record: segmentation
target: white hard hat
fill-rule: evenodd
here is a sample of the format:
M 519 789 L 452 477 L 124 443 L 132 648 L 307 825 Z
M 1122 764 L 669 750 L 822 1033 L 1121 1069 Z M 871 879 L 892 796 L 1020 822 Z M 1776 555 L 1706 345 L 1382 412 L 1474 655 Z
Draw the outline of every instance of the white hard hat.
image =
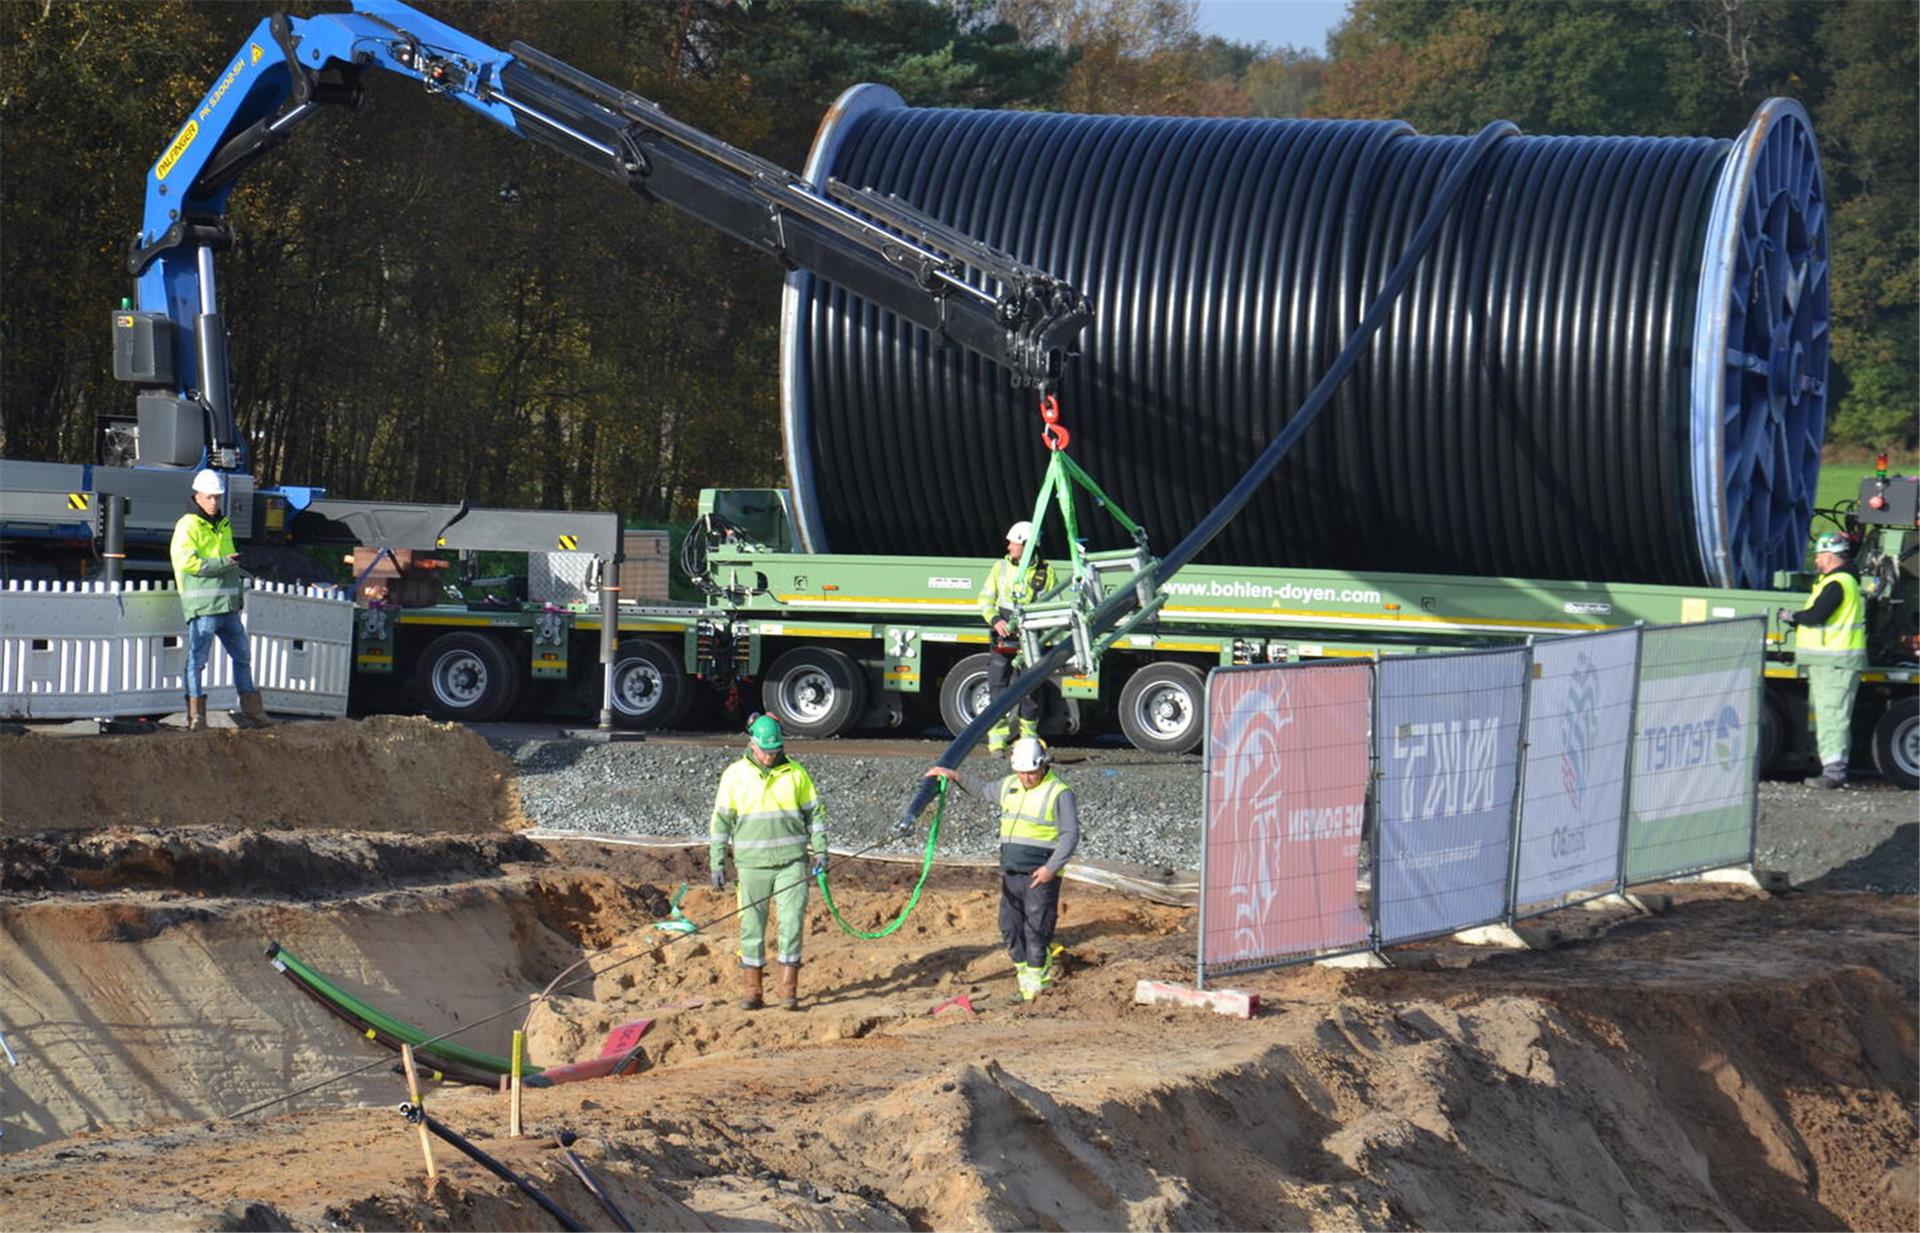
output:
M 1043 769 L 1050 760 L 1050 754 L 1044 742 L 1034 736 L 1020 739 L 1013 744 L 1010 754 L 1010 768 L 1016 772 L 1031 772 Z
M 1008 529 L 1005 537 L 1007 541 L 1025 543 L 1031 540 L 1033 532 L 1033 524 L 1028 520 L 1021 520 L 1012 524 Z
M 202 469 L 195 474 L 192 483 L 192 489 L 195 493 L 219 496 L 225 495 L 226 485 L 224 478 L 217 472 L 210 469 Z

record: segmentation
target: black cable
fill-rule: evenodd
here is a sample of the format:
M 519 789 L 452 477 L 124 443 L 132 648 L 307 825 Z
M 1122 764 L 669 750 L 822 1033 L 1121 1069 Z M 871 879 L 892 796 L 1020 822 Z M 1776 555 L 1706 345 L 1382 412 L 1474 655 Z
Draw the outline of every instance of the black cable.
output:
M 1703 138 L 1544 136 L 1508 140 L 1488 160 L 1338 403 L 1340 420 L 1308 438 L 1209 547 L 1206 560 L 1267 565 L 1686 583 L 1705 580 L 1690 479 L 1689 400 L 1694 290 L 1709 199 L 1731 143 Z M 1422 136 L 1394 121 L 1272 121 L 968 112 L 896 108 L 865 112 L 842 134 L 832 173 L 900 196 L 1089 290 L 1095 315 L 1059 393 L 1076 431 L 1075 456 L 1149 528 L 1189 527 L 1216 502 L 1339 352 L 1432 199 L 1447 164 L 1471 138 Z M 987 365 L 816 280 L 795 323 L 811 374 L 789 456 L 808 460 L 812 483 L 798 493 L 825 548 L 838 552 L 975 556 L 1029 506 L 1044 462 L 1029 401 Z M 1094 526 L 1095 547 L 1123 546 L 1115 528 Z

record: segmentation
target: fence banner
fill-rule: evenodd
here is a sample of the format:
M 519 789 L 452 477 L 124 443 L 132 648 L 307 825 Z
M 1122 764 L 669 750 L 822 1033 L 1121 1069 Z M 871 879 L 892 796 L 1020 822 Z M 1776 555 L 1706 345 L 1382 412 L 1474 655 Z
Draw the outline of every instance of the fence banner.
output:
M 1649 629 L 1644 633 L 1640 661 L 1628 827 L 1623 877 L 1628 884 L 1751 861 L 1757 796 L 1758 721 L 1763 679 L 1764 618 L 1752 618 Z
M 1219 669 L 1209 676 L 1204 825 L 1201 859 L 1200 980 L 1211 968 L 1271 966 L 1288 958 L 1360 946 L 1368 940 L 1367 920 L 1357 897 L 1357 860 L 1367 797 L 1371 674 L 1370 662 Z
M 1632 628 L 1536 642 L 1527 705 L 1527 749 L 1520 818 L 1515 904 L 1539 904 L 1590 888 L 1612 889 L 1618 878 L 1621 831 L 1625 809 L 1639 631 Z
M 1375 875 L 1376 909 L 1381 943 L 1435 935 L 1504 918 L 1505 911 L 1528 648 L 1508 650 L 1389 658 L 1379 662 L 1376 737 L 1381 778 L 1378 795 L 1379 851 Z

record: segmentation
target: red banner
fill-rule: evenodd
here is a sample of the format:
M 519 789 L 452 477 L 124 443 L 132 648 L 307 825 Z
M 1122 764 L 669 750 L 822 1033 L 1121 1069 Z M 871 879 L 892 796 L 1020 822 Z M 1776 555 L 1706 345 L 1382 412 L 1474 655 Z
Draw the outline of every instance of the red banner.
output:
M 1363 944 L 1369 924 L 1357 898 L 1357 863 L 1367 796 L 1372 665 L 1355 663 L 1217 671 L 1209 677 L 1206 806 L 1202 861 L 1200 966 L 1247 965 Z

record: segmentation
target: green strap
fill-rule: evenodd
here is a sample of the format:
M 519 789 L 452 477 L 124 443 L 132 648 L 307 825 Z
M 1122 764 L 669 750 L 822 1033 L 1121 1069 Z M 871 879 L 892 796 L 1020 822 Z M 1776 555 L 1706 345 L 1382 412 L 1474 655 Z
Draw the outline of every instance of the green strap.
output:
M 877 931 L 869 932 L 860 930 L 849 924 L 839 912 L 829 888 L 826 869 L 822 868 L 816 877 L 822 896 L 833 918 L 847 934 L 861 939 L 874 940 L 886 937 L 897 931 L 905 922 L 919 900 L 925 883 L 930 874 L 946 800 L 948 779 L 942 777 L 939 783 L 937 809 L 928 829 L 921 872 L 909 900 L 896 919 Z

